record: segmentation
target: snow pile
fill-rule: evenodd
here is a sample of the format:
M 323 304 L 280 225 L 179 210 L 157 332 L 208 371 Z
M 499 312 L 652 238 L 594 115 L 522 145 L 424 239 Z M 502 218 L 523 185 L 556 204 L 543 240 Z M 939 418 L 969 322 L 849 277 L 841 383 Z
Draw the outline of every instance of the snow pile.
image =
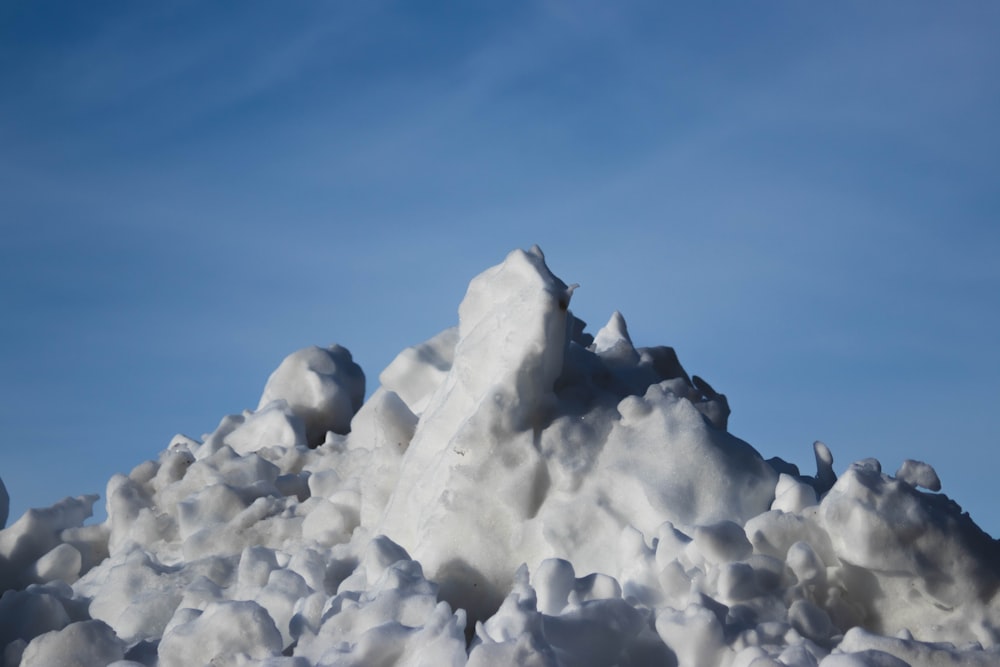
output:
M 728 401 L 703 380 L 686 373 L 670 347 L 635 348 L 619 313 L 592 338 L 568 308 L 573 289 L 550 273 L 539 250 L 517 251 L 473 280 L 459 310 L 459 326 L 401 353 L 380 376 L 381 385 L 362 406 L 366 378 L 344 347 L 309 348 L 290 355 L 269 379 L 257 410 L 225 418 L 202 442 L 178 435 L 158 457 L 108 481 L 106 522 L 84 526 L 96 496 L 67 499 L 48 509 L 31 510 L 0 534 L 0 644 L 6 665 L 257 665 L 261 667 L 471 665 L 887 666 L 1000 665 L 1000 547 L 942 494 L 936 473 L 925 463 L 906 460 L 892 477 L 873 459 L 854 463 L 837 479 L 828 448 L 816 442 L 817 472 L 809 477 L 779 459 L 764 460 L 750 445 L 727 432 Z

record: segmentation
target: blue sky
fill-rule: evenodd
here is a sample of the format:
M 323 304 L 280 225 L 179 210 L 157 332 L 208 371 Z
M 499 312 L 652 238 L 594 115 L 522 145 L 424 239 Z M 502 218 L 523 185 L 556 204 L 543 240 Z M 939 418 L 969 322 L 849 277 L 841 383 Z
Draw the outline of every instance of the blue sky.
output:
M 572 307 L 595 330 L 620 309 L 638 345 L 672 344 L 687 368 L 730 396 L 731 430 L 767 456 L 779 455 L 812 472 L 811 442 L 819 438 L 831 446 L 838 471 L 860 457 L 876 456 L 890 473 L 907 457 L 934 464 L 948 493 L 993 535 L 1000 535 L 997 510 L 1000 295 L 1000 7 L 994 3 L 700 3 L 685 7 L 659 2 L 389 3 L 13 2 L 0 6 L 0 473 L 11 495 L 12 516 L 68 495 L 103 491 L 107 478 L 156 455 L 177 431 L 199 437 L 227 414 L 254 407 L 267 376 L 286 354 L 306 345 L 338 342 L 352 350 L 374 388 L 378 373 L 398 351 L 452 325 L 468 280 L 515 248 L 541 244 L 556 275 L 581 284 Z

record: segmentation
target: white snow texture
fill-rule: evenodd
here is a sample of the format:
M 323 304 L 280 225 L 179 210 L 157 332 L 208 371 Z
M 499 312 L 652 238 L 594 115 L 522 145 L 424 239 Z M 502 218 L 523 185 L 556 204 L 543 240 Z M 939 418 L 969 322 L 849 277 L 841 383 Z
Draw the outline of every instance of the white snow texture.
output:
M 226 417 L 202 442 L 178 435 L 158 457 L 108 481 L 106 522 L 85 526 L 97 496 L 67 498 L 50 508 L 30 510 L 0 534 L 0 663 L 7 665 L 154 666 L 230 665 L 275 667 L 563 665 L 567 666 L 798 667 L 1000 665 L 1000 547 L 946 496 L 931 465 L 907 459 L 892 477 L 872 458 L 852 464 L 837 479 L 829 449 L 816 442 L 817 474 L 810 476 L 778 458 L 765 461 L 755 449 L 727 431 L 728 401 L 703 380 L 686 374 L 671 347 L 635 348 L 619 312 L 593 337 L 568 308 L 573 289 L 551 274 L 538 247 L 514 253 L 473 280 L 459 309 L 459 325 L 401 353 L 380 375 L 381 385 L 364 404 L 365 376 L 344 347 L 308 348 L 290 355 L 269 378 L 257 409 Z M 0 482 L 0 516 L 9 505 Z

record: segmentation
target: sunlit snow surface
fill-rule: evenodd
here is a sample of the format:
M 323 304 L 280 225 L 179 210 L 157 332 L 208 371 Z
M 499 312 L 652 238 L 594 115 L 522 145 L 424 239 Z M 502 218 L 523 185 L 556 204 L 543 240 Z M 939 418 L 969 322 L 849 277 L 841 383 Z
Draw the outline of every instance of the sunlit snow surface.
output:
M 97 496 L 66 499 L 50 508 L 30 511 L 0 533 L 0 644 L 6 665 L 254 665 L 265 666 L 640 665 L 721 666 L 1000 665 L 1000 548 L 946 497 L 931 466 L 907 460 L 890 476 L 874 458 L 852 464 L 836 478 L 829 449 L 816 442 L 817 471 L 808 477 L 780 460 L 765 461 L 750 445 L 726 431 L 729 403 L 704 380 L 687 375 L 670 347 L 634 348 L 620 313 L 592 337 L 568 309 L 573 289 L 551 274 L 537 248 L 514 253 L 473 280 L 459 310 L 459 325 L 402 352 L 380 376 L 381 385 L 364 405 L 365 377 L 344 347 L 310 348 L 291 354 L 269 378 L 257 410 L 227 417 L 201 442 L 178 435 L 158 457 L 108 481 L 106 523 L 84 526 Z M 0 514 L 6 514 L 6 494 L 0 486 Z

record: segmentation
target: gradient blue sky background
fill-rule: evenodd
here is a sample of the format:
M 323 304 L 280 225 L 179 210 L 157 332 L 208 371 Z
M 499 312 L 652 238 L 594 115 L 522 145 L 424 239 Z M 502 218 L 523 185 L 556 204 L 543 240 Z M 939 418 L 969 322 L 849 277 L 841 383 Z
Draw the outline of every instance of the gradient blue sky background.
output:
M 228 414 L 255 406 L 265 379 L 285 355 L 305 345 L 338 342 L 351 349 L 375 388 L 378 373 L 398 351 L 452 325 L 468 280 L 515 248 L 541 244 L 556 275 L 581 284 L 572 307 L 596 331 L 616 308 L 623 311 L 637 345 L 672 344 L 687 368 L 730 396 L 731 429 L 767 456 L 779 455 L 813 472 L 811 442 L 820 438 L 832 448 L 838 472 L 858 458 L 877 456 L 890 473 L 908 456 L 933 463 L 947 492 L 993 535 L 1000 535 L 997 509 L 1000 291 L 1000 6 L 996 2 L 819 3 L 511 2 L 399 3 L 381 2 L 12 2 L 0 7 L 0 473 L 12 497 L 11 522 L 28 507 L 103 488 L 108 477 L 156 455 L 177 431 L 198 437 Z

